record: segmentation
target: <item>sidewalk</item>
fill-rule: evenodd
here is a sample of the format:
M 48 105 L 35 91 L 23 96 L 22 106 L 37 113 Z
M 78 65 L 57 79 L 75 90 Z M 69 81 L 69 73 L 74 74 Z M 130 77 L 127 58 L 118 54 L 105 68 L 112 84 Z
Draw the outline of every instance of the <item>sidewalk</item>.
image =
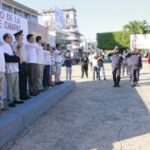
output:
M 132 88 L 127 78 L 123 76 L 121 83 L 121 88 L 113 88 L 112 86 L 113 84 L 111 78 L 111 69 L 110 64 L 106 64 L 106 72 L 108 81 L 92 81 L 91 72 L 88 79 L 80 79 L 80 66 L 75 66 L 73 73 L 74 78 L 77 82 L 77 87 L 74 92 L 67 96 L 54 107 L 46 114 L 28 128 L 24 130 L 24 132 L 16 137 L 16 140 L 12 141 L 1 149 L 3 150 L 69 150 L 150 150 L 150 113 L 149 115 L 150 107 L 150 66 L 144 64 L 144 69 L 142 70 L 141 75 L 140 87 Z

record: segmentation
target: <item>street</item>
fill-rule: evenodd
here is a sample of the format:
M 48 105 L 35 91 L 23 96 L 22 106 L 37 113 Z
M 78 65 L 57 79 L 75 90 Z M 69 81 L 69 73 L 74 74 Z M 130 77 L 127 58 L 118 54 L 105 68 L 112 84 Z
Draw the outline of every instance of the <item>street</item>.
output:
M 71 94 L 67 96 L 58 103 L 44 115 L 40 118 L 34 123 L 26 129 L 12 141 L 6 145 L 0 150 L 149 150 L 150 148 L 150 113 L 149 115 L 150 107 L 150 67 L 148 64 L 144 64 L 141 72 L 140 81 L 140 86 L 135 88 L 131 87 L 129 80 L 127 76 L 122 77 L 120 85 L 120 88 L 112 88 L 113 85 L 111 73 L 111 64 L 105 64 L 106 73 L 107 81 L 102 80 L 100 81 L 92 81 L 92 73 L 89 67 L 89 78 L 84 77 L 84 79 L 81 78 L 80 66 L 73 66 L 73 78 L 76 82 L 76 88 Z M 62 79 L 65 80 L 65 68 L 63 68 L 62 73 Z

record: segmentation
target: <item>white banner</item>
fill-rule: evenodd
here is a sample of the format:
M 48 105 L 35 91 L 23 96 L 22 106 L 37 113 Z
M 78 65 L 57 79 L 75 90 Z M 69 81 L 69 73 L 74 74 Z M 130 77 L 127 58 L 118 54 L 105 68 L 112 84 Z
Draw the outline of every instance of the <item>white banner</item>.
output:
M 134 35 L 130 35 L 130 48 L 133 49 L 150 49 L 150 34 L 138 34 Z
M 63 10 L 59 9 L 60 8 L 55 8 L 55 19 L 58 26 L 62 29 L 66 28 L 65 27 L 65 23 Z
M 4 38 L 2 38 L 5 33 L 9 33 L 13 35 L 15 33 L 18 31 L 23 30 L 24 38 L 25 42 L 26 40 L 26 36 L 28 33 L 28 23 L 27 19 L 25 19 L 16 15 L 5 11 L 0 9 L 0 42 L 2 39 Z

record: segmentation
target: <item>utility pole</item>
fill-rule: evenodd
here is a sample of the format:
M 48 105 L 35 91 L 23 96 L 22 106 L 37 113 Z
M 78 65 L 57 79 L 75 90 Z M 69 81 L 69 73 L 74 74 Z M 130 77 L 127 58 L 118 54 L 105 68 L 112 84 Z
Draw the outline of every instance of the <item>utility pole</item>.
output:
M 0 0 L 0 9 L 2 9 L 2 0 Z

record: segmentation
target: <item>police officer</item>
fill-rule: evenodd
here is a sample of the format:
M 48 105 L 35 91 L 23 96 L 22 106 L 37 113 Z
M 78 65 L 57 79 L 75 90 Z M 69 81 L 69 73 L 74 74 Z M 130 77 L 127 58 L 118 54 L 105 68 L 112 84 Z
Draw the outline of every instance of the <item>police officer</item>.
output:
M 26 100 L 30 98 L 27 93 L 27 79 L 28 73 L 27 58 L 27 52 L 25 48 L 25 46 L 23 42 L 23 30 L 19 30 L 21 31 L 16 32 L 14 35 L 16 41 L 14 41 L 13 45 L 12 45 L 15 51 L 15 52 L 20 59 L 19 68 L 19 85 L 20 95 L 20 99 L 25 100 Z
M 130 57 L 131 63 L 131 81 L 132 87 L 134 87 L 138 85 L 139 78 L 139 74 L 140 70 L 142 67 L 142 61 L 141 56 L 138 51 L 137 49 L 133 49 L 133 51 L 129 57 Z
M 121 52 L 119 51 L 119 47 L 117 46 L 115 46 L 114 50 L 108 53 L 109 56 L 112 55 L 112 70 L 113 80 L 114 84 L 113 87 L 120 87 L 120 80 L 121 68 L 122 58 L 123 60 Z

